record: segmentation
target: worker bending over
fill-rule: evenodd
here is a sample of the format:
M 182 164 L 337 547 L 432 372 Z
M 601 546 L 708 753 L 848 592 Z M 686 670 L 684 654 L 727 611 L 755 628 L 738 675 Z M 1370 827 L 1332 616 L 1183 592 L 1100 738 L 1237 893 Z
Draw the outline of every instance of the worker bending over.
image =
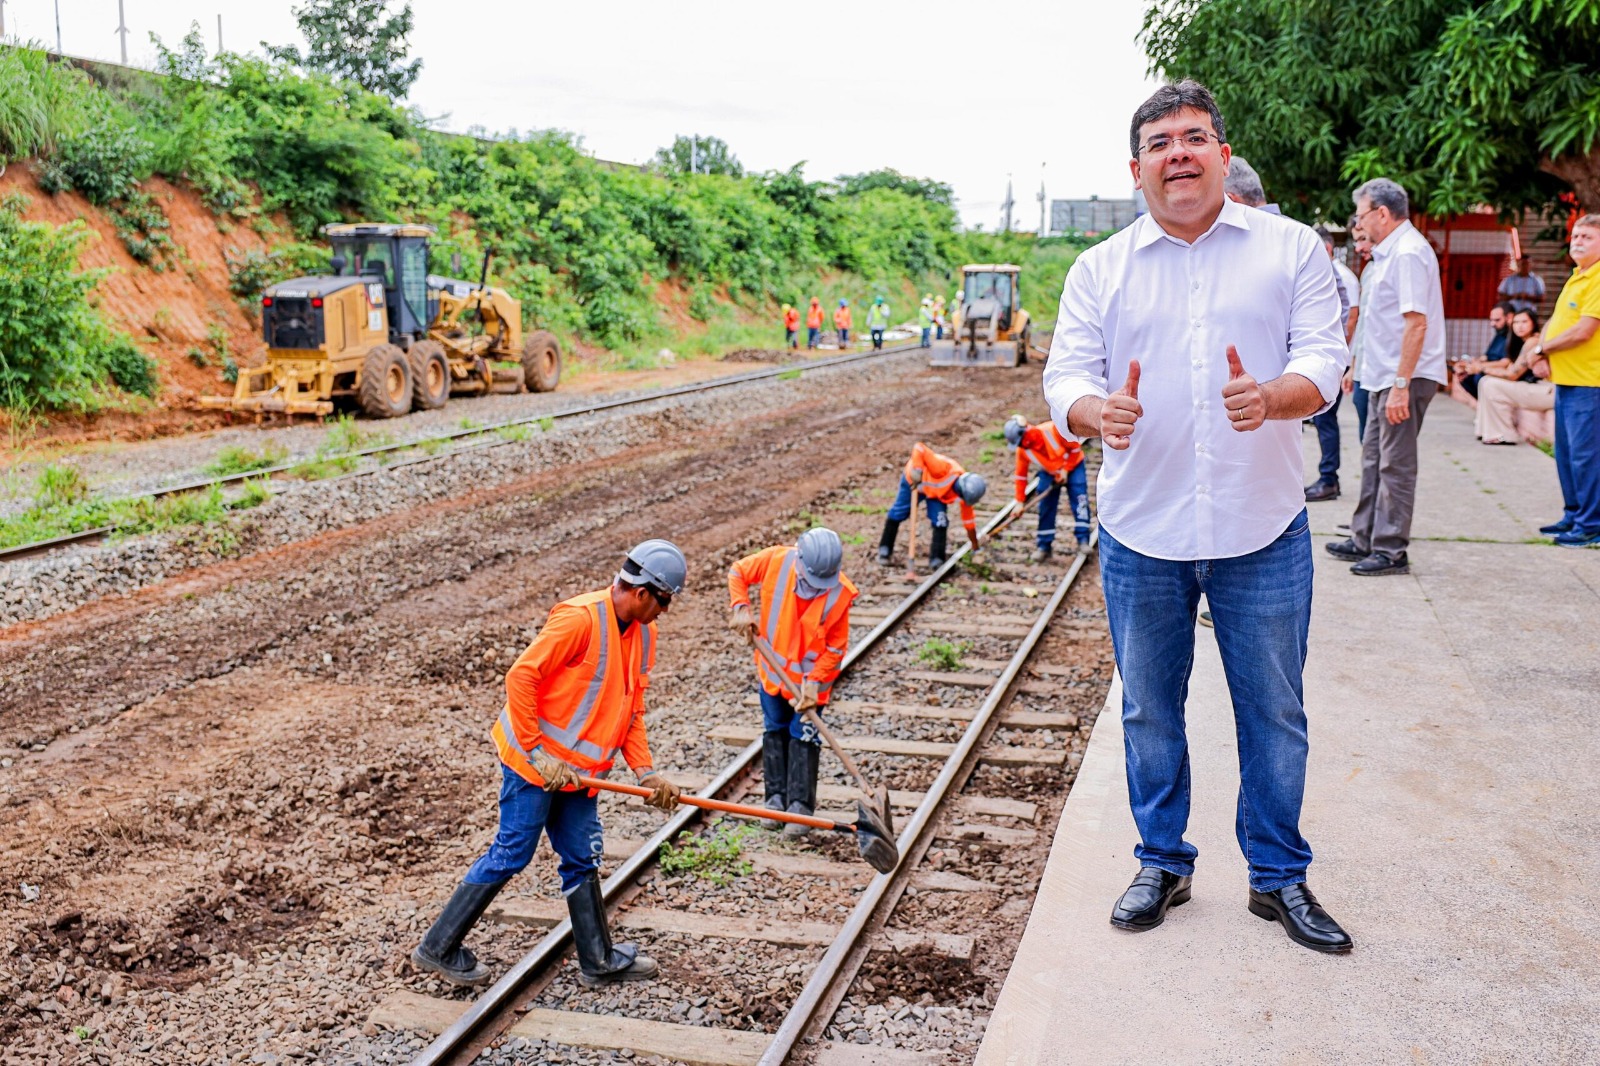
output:
M 507 700 L 492 733 L 502 764 L 498 833 L 489 849 L 470 869 L 411 958 L 416 965 L 462 985 L 481 983 L 489 972 L 461 942 L 508 880 L 530 863 L 543 832 L 560 859 L 559 873 L 570 916 L 582 983 L 588 987 L 654 976 L 659 966 L 632 943 L 612 945 L 597 872 L 604 847 L 595 791 L 581 787 L 578 774 L 605 776 L 619 750 L 641 784 L 654 790 L 645 802 L 665 811 L 677 804 L 681 790 L 653 768 L 644 722 L 644 695 L 655 658 L 657 620 L 684 586 L 687 563 L 678 548 L 663 539 L 644 541 L 629 552 L 611 587 L 577 596 L 553 607 L 543 628 L 506 675 Z
M 775 545 L 739 560 L 729 569 L 730 628 L 751 643 L 763 639 L 782 663 L 780 673 L 758 649 L 755 660 L 762 689 L 760 698 L 763 716 L 763 778 L 766 808 L 809 815 L 815 811 L 821 737 L 800 711 L 810 709 L 819 712 L 827 704 L 848 644 L 850 610 L 858 589 L 841 571 L 843 552 L 839 536 L 827 528 L 814 528 L 801 535 L 795 546 Z M 792 823 L 783 828 L 786 836 L 802 836 L 810 828 Z M 752 606 L 749 590 L 759 585 L 759 606 Z M 762 826 L 776 830 L 783 823 L 763 819 Z
M 1049 421 L 1031 426 L 1019 415 L 1013 415 L 1004 426 L 1005 439 L 1016 451 L 1015 500 L 1018 509 L 1027 501 L 1029 466 L 1039 467 L 1038 477 L 1033 490 L 1038 497 L 1038 520 L 1035 551 L 1030 559 L 1035 563 L 1047 561 L 1052 556 L 1059 499 L 1063 483 L 1067 485 L 1075 521 L 1074 529 L 1079 553 L 1086 551 L 1089 543 L 1089 506 L 1086 473 L 1082 452 L 1077 439 L 1061 433 L 1054 423 Z
M 913 491 L 923 496 L 931 527 L 929 566 L 936 569 L 945 562 L 947 550 L 948 504 L 959 503 L 970 549 L 977 551 L 976 517 L 973 507 L 986 492 L 986 482 L 980 475 L 966 472 L 956 460 L 937 453 L 919 441 L 915 446 L 902 474 L 896 498 L 888 512 L 878 552 L 879 565 L 888 565 L 901 522 L 912 517 Z

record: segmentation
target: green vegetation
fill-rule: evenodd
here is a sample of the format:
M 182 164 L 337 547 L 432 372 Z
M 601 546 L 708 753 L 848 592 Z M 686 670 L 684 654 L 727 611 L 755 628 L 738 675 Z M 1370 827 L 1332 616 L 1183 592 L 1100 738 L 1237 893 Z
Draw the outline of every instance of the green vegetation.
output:
M 1541 440 L 1536 440 L 1533 445 L 1549 457 L 1554 458 L 1554 451 L 1553 442 Z
M 666 874 L 690 873 L 719 885 L 725 885 L 735 877 L 748 876 L 752 868 L 750 862 L 742 858 L 743 842 L 759 831 L 750 823 L 736 823 L 722 821 L 703 836 L 686 831 L 679 834 L 676 843 L 663 844 L 659 854 L 659 865 Z
M 1195 0 L 1154 0 L 1145 17 L 1143 37 L 1153 68 L 1170 77 L 1194 77 L 1211 87 L 1229 125 L 1231 142 L 1260 172 L 1269 196 L 1298 218 L 1324 214 L 1340 222 L 1352 212 L 1349 194 L 1355 183 L 1377 176 L 1394 177 L 1410 190 L 1415 208 L 1442 215 L 1486 203 L 1507 211 L 1550 204 L 1565 191 L 1575 193 L 1584 211 L 1600 211 L 1600 101 L 1593 88 L 1600 77 L 1600 6 L 1592 2 L 1419 0 L 1392 4 L 1309 4 L 1288 0 L 1245 0 L 1221 5 Z
M 959 671 L 963 666 L 962 657 L 972 649 L 968 642 L 953 642 L 937 637 L 931 637 L 924 641 L 917 652 L 917 660 L 931 665 L 934 669 L 942 671 Z
M 220 450 L 216 458 L 209 464 L 202 468 L 205 473 L 220 477 L 270 468 L 281 464 L 287 456 L 287 450 L 278 444 L 269 443 L 258 453 L 239 446 L 227 446 Z
M 541 432 L 549 432 L 554 428 L 555 420 L 553 416 L 545 416 L 538 419 L 537 424 Z
M 782 371 L 777 376 L 777 380 L 798 380 L 802 375 L 802 371 L 799 367 Z
M 992 581 L 997 577 L 996 572 L 991 564 L 990 564 L 969 554 L 962 558 L 962 564 L 968 573 L 978 578 L 982 581 Z
M 271 497 L 270 489 L 259 481 L 247 481 L 241 494 L 230 500 L 220 487 L 173 496 L 109 500 L 89 499 L 87 488 L 77 470 L 49 465 L 37 476 L 33 506 L 22 513 L 0 519 L 0 549 L 109 526 L 118 537 L 219 521 L 230 513 L 257 506 Z
M 529 423 L 520 423 L 501 427 L 496 432 L 501 439 L 508 442 L 513 442 L 527 440 L 532 436 L 533 428 Z

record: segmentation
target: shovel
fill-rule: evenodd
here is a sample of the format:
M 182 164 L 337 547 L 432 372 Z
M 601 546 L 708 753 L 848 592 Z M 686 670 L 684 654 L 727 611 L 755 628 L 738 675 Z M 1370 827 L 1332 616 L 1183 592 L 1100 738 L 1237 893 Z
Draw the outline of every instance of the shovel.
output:
M 688 795 L 679 798 L 680 803 L 751 819 L 769 819 L 804 825 L 814 828 L 856 834 L 858 849 L 863 859 L 879 873 L 892 873 L 898 864 L 900 856 L 892 837 L 881 829 L 864 801 L 858 801 L 858 819 L 853 822 L 837 822 L 828 819 L 732 803 Z M 585 787 L 644 797 L 653 794 L 650 788 L 613 782 L 581 775 L 577 780 Z
M 914 495 L 910 522 L 909 541 L 906 573 L 905 578 L 913 583 L 917 583 L 919 579 L 915 566 L 917 550 L 916 546 L 917 538 L 918 518 L 915 495 Z
M 857 763 L 843 747 L 831 730 L 814 710 L 806 708 L 799 711 L 818 732 L 855 780 L 864 797 L 860 807 L 864 816 L 869 813 L 874 815 L 875 829 L 882 835 L 889 838 L 893 836 L 892 820 L 887 788 L 882 786 L 875 789 L 871 786 Z M 798 696 L 790 687 L 782 669 L 781 659 L 766 640 L 758 636 L 751 641 L 757 652 L 765 660 L 780 687 L 791 701 L 798 703 Z
M 992 541 L 1011 524 L 1025 513 L 1039 497 L 1040 493 L 1030 493 L 1020 505 L 1013 503 L 1012 511 L 996 526 L 988 531 L 984 538 L 985 542 Z

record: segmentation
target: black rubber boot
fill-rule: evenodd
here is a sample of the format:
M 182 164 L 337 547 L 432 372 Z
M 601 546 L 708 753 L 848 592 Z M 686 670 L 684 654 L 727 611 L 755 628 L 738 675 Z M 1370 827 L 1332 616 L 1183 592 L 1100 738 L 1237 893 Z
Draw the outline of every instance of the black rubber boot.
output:
M 934 527 L 931 538 L 929 562 L 930 568 L 936 569 L 944 564 L 947 556 L 947 543 L 948 527 Z
M 657 975 L 659 967 L 650 957 L 639 953 L 638 945 L 631 943 L 613 945 L 605 912 L 598 873 L 589 873 L 579 886 L 566 896 L 572 926 L 574 943 L 579 962 L 579 980 L 584 986 L 592 988 L 624 981 L 648 979 Z
M 766 731 L 763 735 L 763 782 L 765 797 L 765 805 L 768 809 L 783 811 L 787 809 L 785 794 L 788 783 L 788 765 L 787 746 L 790 733 L 785 729 Z M 771 830 L 778 830 L 784 828 L 784 823 L 770 819 L 762 819 L 759 823 L 762 827 Z
M 462 882 L 455 891 L 437 920 L 411 954 L 411 960 L 418 968 L 438 973 L 453 983 L 466 986 L 480 984 L 489 976 L 490 970 L 478 961 L 473 953 L 462 945 L 462 941 L 506 882 L 484 885 Z
M 901 522 L 890 518 L 886 518 L 878 550 L 878 561 L 880 565 L 887 566 L 890 560 Z
M 798 739 L 791 736 L 788 742 L 788 782 L 787 797 L 789 801 L 788 812 L 792 814 L 812 815 L 815 809 L 816 793 L 820 756 L 820 745 Z M 809 826 L 790 823 L 784 826 L 784 835 L 788 837 L 801 837 L 812 831 Z

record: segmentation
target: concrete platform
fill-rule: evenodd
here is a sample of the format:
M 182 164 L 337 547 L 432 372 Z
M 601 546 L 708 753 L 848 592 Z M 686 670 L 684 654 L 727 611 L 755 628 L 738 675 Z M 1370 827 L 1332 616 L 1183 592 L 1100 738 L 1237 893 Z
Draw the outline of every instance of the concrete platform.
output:
M 984 1066 L 1071 1063 L 1575 1063 L 1600 1061 L 1600 555 L 1527 542 L 1561 510 L 1553 461 L 1532 447 L 1487 447 L 1473 440 L 1470 412 L 1441 395 L 1427 414 L 1410 577 L 1355 578 L 1320 547 L 1350 517 L 1359 483 L 1352 412 L 1345 410 L 1344 500 L 1310 506 L 1318 553 L 1311 652 L 1306 681 L 1312 747 L 1303 828 L 1316 854 L 1309 883 L 1356 940 L 1349 957 L 1322 956 L 1292 944 L 1278 927 L 1246 912 L 1246 871 L 1232 832 L 1238 766 L 1231 709 L 1212 632 L 1201 627 L 1189 711 L 1194 797 L 1189 837 L 1201 850 L 1193 898 L 1155 931 L 1131 935 L 1108 925 L 1109 908 L 1136 870 L 1124 772 L 1119 688 L 1114 686 L 1065 809 L 1027 930 L 976 1061 Z M 1306 430 L 1307 469 L 1314 474 L 1316 439 Z

